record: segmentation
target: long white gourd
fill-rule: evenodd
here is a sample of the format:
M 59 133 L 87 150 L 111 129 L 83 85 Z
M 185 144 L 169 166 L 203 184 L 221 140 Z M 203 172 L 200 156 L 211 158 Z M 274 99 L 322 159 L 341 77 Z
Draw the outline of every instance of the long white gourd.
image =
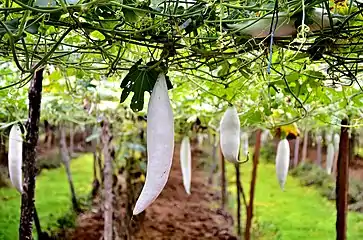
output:
M 10 178 L 12 185 L 17 189 L 20 194 L 23 190 L 22 185 L 22 148 L 23 142 L 21 130 L 19 124 L 14 124 L 16 125 L 13 125 L 10 131 L 9 138 L 8 162 L 8 166 Z
M 145 210 L 160 194 L 167 182 L 171 168 L 174 149 L 174 123 L 173 114 L 168 93 L 165 76 L 164 74 L 159 74 L 158 78 L 152 91 L 148 106 L 147 117 L 147 151 L 148 157 L 146 178 L 144 186 L 133 210 L 133 214 L 136 215 Z
M 285 185 L 289 167 L 290 157 L 290 150 L 289 143 L 287 139 L 282 139 L 278 144 L 276 158 L 276 162 L 275 160 L 276 166 L 276 173 L 279 184 L 282 190 L 284 189 L 284 185 Z
M 190 141 L 188 136 L 185 136 L 182 141 L 181 143 L 180 154 L 180 161 L 183 179 L 183 184 L 187 194 L 190 194 L 191 178 L 191 156 Z
M 233 29 L 243 35 L 247 35 L 258 38 L 264 38 L 268 36 L 270 32 L 270 28 L 272 19 L 272 13 L 263 18 L 256 20 L 244 21 L 246 22 L 235 24 L 227 24 L 228 27 Z M 294 21 L 288 18 L 288 16 L 283 12 L 279 13 L 278 22 L 276 25 L 275 33 L 274 36 L 277 37 L 286 36 L 290 36 L 296 33 L 296 29 L 294 25 Z
M 269 36 L 273 17 L 273 14 L 269 14 L 261 18 L 253 20 L 245 21 L 241 23 L 233 24 L 227 24 L 227 27 L 239 32 L 239 33 L 243 35 L 247 35 L 258 38 L 264 38 Z M 274 23 L 276 27 L 274 34 L 275 37 L 291 36 L 297 33 L 295 26 L 295 19 L 290 18 L 287 13 L 283 12 L 279 12 L 278 15 L 277 25 L 276 22 L 276 18 L 274 18 Z M 321 8 L 314 8 L 311 12 L 311 19 L 313 23 L 308 25 L 311 31 L 317 31 L 326 28 L 330 26 L 329 15 L 328 17 L 327 11 Z M 333 18 L 333 24 L 336 24 L 338 20 L 335 18 Z
M 328 174 L 331 174 L 334 158 L 334 147 L 333 143 L 329 143 L 327 147 L 327 151 L 326 166 L 326 170 Z
M 221 149 L 222 153 L 226 160 L 234 163 L 238 163 L 238 157 L 240 142 L 240 121 L 235 107 L 231 105 L 226 111 L 220 122 L 220 139 Z

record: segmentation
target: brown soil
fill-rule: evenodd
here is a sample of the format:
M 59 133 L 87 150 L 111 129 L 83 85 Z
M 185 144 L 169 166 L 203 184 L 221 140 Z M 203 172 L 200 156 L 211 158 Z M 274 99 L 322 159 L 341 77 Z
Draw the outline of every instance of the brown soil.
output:
M 183 187 L 181 171 L 179 161 L 179 149 L 177 145 L 175 150 L 173 164 L 169 179 L 167 184 L 163 191 L 154 203 L 147 209 L 145 217 L 140 230 L 133 238 L 138 240 L 151 239 L 237 239 L 233 233 L 233 219 L 228 213 L 218 208 L 220 198 L 217 193 L 212 190 L 212 186 L 207 185 L 207 175 L 197 166 L 200 161 L 198 154 L 193 150 L 193 166 L 191 196 L 187 195 Z M 77 227 L 67 239 L 76 239 L 99 240 L 102 235 L 103 227 L 103 221 L 101 213 L 86 213 L 78 217 Z M 120 212 L 124 210 L 119 209 L 115 212 Z

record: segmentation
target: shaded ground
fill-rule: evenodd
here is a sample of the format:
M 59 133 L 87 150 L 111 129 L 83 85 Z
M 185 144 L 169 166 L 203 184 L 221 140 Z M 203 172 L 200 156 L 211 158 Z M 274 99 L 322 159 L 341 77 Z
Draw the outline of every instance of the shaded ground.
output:
M 219 196 L 211 188 L 207 183 L 208 176 L 203 171 L 197 167 L 199 160 L 198 154 L 193 150 L 193 164 L 191 195 L 186 195 L 182 182 L 182 176 L 179 161 L 179 146 L 176 146 L 172 168 L 168 182 L 162 193 L 152 205 L 147 209 L 145 218 L 141 226 L 141 230 L 135 235 L 133 239 L 143 240 L 146 239 L 229 239 L 237 239 L 233 234 L 233 219 L 229 214 L 219 209 Z M 76 239 L 99 240 L 102 235 L 103 225 L 102 215 L 99 213 L 87 213 L 78 217 L 77 227 L 69 239 Z M 117 208 L 116 212 L 123 211 Z

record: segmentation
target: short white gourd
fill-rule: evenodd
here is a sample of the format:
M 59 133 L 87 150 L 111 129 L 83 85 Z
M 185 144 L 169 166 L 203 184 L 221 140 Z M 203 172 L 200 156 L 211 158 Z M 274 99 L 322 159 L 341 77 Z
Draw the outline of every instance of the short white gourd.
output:
M 233 163 L 238 163 L 239 161 L 238 159 L 240 143 L 240 121 L 237 112 L 236 108 L 234 106 L 230 106 L 226 111 L 223 116 L 220 123 L 220 138 L 221 150 L 223 155 L 225 159 Z
M 290 158 L 290 148 L 289 143 L 287 139 L 281 139 L 278 144 L 276 158 L 275 162 L 277 179 L 280 186 L 283 191 L 286 182 L 286 179 L 288 174 Z

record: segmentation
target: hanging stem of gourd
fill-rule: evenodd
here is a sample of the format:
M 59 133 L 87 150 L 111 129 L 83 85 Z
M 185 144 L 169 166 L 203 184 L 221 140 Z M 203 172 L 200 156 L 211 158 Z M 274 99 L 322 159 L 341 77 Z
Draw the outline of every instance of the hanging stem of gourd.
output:
M 278 22 L 278 0 L 275 0 L 275 4 L 273 12 L 273 15 L 270 28 L 270 37 L 269 54 L 269 58 L 267 71 L 269 75 L 270 74 L 272 61 L 273 49 L 273 41 L 274 35 Z M 276 14 L 276 18 L 275 25 L 274 24 L 274 17 Z

